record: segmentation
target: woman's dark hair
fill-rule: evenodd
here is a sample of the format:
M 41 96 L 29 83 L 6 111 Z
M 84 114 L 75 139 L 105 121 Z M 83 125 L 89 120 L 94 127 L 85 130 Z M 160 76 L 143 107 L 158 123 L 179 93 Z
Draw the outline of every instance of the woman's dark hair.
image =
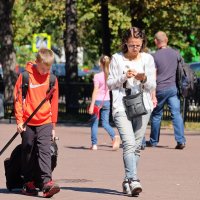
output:
M 132 38 L 137 38 L 142 39 L 142 45 L 140 51 L 141 52 L 143 52 L 145 50 L 147 42 L 146 36 L 144 32 L 144 30 L 143 32 L 140 28 L 134 27 L 131 28 L 125 31 L 122 37 L 122 51 L 123 53 L 127 53 L 128 49 L 127 44 L 126 44 L 129 38 L 134 37 Z

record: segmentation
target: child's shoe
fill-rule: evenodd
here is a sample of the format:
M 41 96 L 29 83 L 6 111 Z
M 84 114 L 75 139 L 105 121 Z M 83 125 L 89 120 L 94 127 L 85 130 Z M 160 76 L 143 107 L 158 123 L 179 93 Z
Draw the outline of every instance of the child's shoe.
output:
M 50 182 L 45 183 L 43 187 L 43 197 L 49 198 L 52 197 L 52 196 L 60 191 L 60 187 L 52 181 L 48 181 Z
M 35 182 L 28 182 L 26 183 L 25 183 L 22 189 L 22 194 L 32 196 L 37 196 L 38 195 L 38 191 L 35 186 L 34 183 Z

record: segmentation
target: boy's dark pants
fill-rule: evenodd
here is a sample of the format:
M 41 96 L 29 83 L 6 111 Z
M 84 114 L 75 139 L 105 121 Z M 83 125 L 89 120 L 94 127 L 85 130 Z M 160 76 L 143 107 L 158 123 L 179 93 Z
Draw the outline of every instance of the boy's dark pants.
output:
M 33 177 L 35 173 L 39 174 L 41 180 L 40 181 L 44 183 L 46 183 L 51 180 L 52 175 L 51 164 L 51 153 L 50 149 L 52 136 L 52 129 L 53 127 L 51 123 L 39 126 L 26 126 L 26 131 L 21 134 L 22 136 L 22 174 L 24 178 L 25 183 L 34 180 L 34 177 Z

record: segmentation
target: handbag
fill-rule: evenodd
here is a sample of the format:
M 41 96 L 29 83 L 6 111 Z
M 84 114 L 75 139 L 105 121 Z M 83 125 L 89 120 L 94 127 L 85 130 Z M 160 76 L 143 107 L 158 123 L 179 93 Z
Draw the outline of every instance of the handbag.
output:
M 93 114 L 96 115 L 97 119 L 101 118 L 100 117 L 100 110 L 102 106 L 100 106 L 94 105 Z
M 139 93 L 132 95 L 128 95 L 123 97 L 123 101 L 125 108 L 126 113 L 129 120 L 131 120 L 136 117 L 147 114 L 148 113 L 145 107 L 143 99 L 143 93 L 142 89 Z

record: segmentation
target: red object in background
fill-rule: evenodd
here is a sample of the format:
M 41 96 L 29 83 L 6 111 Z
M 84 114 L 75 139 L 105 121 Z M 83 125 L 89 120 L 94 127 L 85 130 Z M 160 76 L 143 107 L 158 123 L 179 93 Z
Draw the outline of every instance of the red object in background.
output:
M 86 73 L 90 71 L 89 69 L 83 69 L 84 73 L 85 71 Z
M 15 71 L 18 75 L 19 73 L 19 65 L 16 65 L 15 67 Z

